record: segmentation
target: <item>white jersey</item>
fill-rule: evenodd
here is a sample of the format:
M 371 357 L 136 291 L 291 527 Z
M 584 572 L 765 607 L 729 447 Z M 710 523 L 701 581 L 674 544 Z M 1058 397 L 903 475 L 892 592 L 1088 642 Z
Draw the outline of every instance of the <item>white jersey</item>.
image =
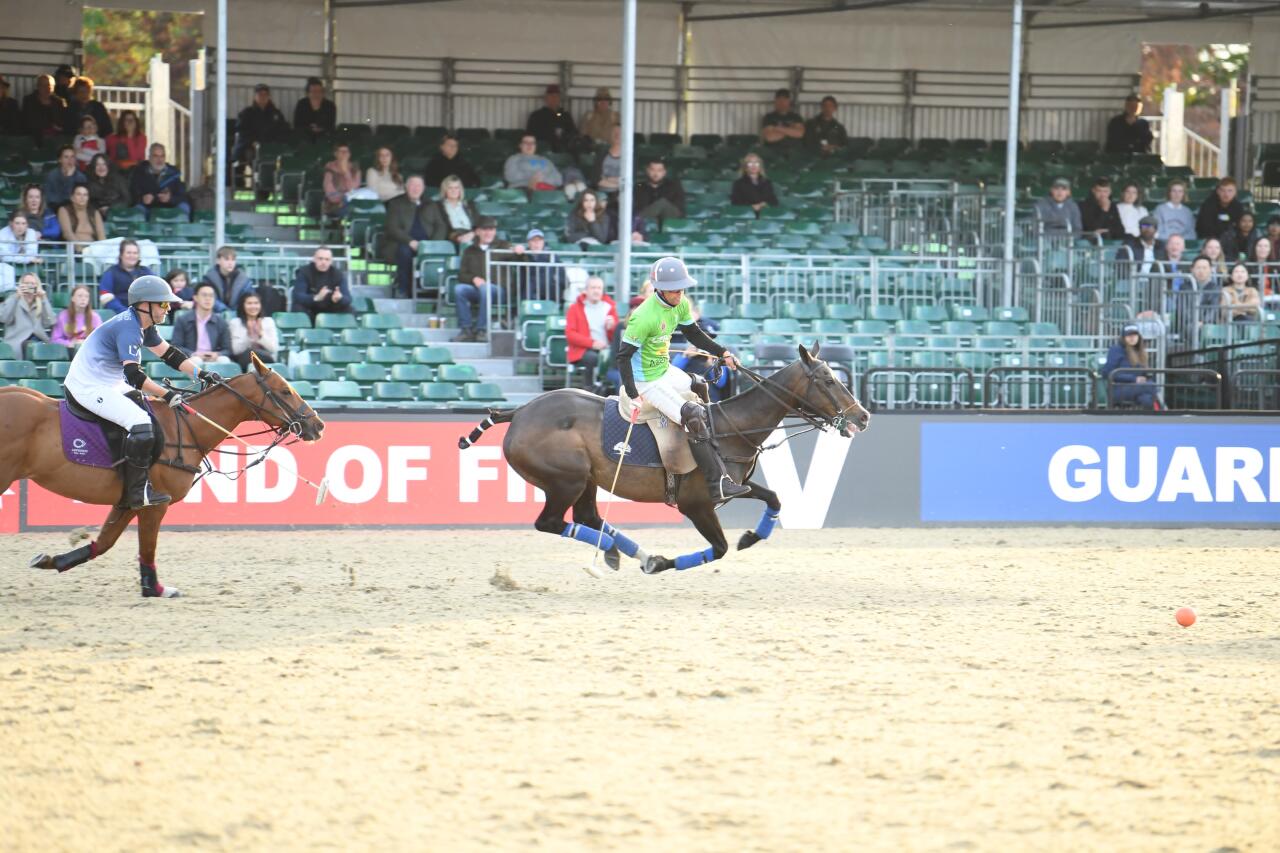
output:
M 83 387 L 115 386 L 124 380 L 123 363 L 142 361 L 142 347 L 158 346 L 162 341 L 154 325 L 143 330 L 135 309 L 131 308 L 102 323 L 92 332 L 76 354 L 68 371 L 67 378 L 68 385 Z

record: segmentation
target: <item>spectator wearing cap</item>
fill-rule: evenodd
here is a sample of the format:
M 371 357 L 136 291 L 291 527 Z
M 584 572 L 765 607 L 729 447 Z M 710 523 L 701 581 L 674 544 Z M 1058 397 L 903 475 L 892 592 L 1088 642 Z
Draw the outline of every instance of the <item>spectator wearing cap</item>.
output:
M 42 140 L 68 131 L 67 102 L 55 93 L 54 78 L 48 75 L 41 75 L 36 78 L 35 89 L 23 99 L 22 106 L 24 126 L 27 133 L 36 138 Z
M 643 218 L 661 223 L 666 218 L 684 218 L 686 209 L 686 201 L 685 192 L 679 180 L 668 175 L 666 165 L 661 158 L 653 157 L 647 165 L 645 179 L 635 188 L 634 208 L 637 214 Z
M 1166 200 L 1157 206 L 1153 212 L 1158 222 L 1157 238 L 1166 240 L 1176 234 L 1187 240 L 1197 240 L 1196 221 L 1195 213 L 1185 204 L 1187 187 L 1184 181 L 1175 180 L 1170 182 L 1166 189 Z
M 114 133 L 114 126 L 107 110 L 101 102 L 94 98 L 94 81 L 85 75 L 74 79 L 70 89 L 69 110 L 70 122 L 67 128 L 79 127 L 81 119 L 85 116 L 91 116 L 95 121 L 98 134 L 104 138 Z
M 1080 208 L 1071 197 L 1071 184 L 1066 178 L 1060 177 L 1052 182 L 1048 196 L 1037 200 L 1035 206 L 1035 211 L 1046 232 L 1058 234 L 1070 233 L 1079 234 L 1083 229 Z
M 1141 219 L 1139 223 L 1139 234 L 1137 238 L 1127 237 L 1124 245 L 1117 250 L 1116 260 L 1134 261 L 1133 274 L 1146 274 L 1152 271 L 1152 267 L 1168 260 L 1164 243 L 1156 238 L 1158 222 L 1155 217 L 1150 215 Z
M 1095 235 L 1102 240 L 1120 240 L 1127 237 L 1118 207 L 1111 198 L 1112 189 L 1110 179 L 1103 177 L 1098 177 L 1093 184 L 1090 197 L 1080 205 L 1080 213 L 1083 232 Z
M 528 118 L 526 131 L 554 152 L 563 152 L 572 151 L 579 133 L 569 112 L 562 108 L 560 86 L 552 84 L 546 87 L 544 95 L 544 106 L 532 112 Z
M 233 168 L 250 164 L 257 145 L 269 142 L 278 142 L 287 138 L 290 131 L 288 121 L 272 101 L 270 87 L 260 82 L 254 88 L 253 102 L 239 113 L 236 123 L 236 139 L 231 154 Z
M 306 134 L 313 142 L 322 135 L 333 132 L 336 127 L 336 107 L 334 102 L 325 97 L 325 85 L 318 77 L 311 77 L 306 80 L 306 95 L 296 103 L 293 115 L 293 126 L 296 131 Z
M 65 101 L 69 101 L 71 97 L 71 88 L 76 78 L 75 68 L 68 64 L 60 64 L 55 70 L 52 76 L 54 94 Z
M 543 231 L 537 228 L 532 228 L 527 232 L 526 239 L 527 250 L 524 258 L 530 265 L 522 269 L 521 286 L 521 299 L 559 302 L 566 283 L 565 271 L 557 256 L 546 248 L 546 240 Z
M 474 189 L 479 187 L 481 182 L 477 171 L 461 154 L 458 138 L 446 133 L 441 140 L 437 151 L 425 167 L 423 177 L 429 186 L 440 186 L 447 177 L 454 176 L 460 179 L 465 187 Z
M 774 109 L 763 117 L 761 124 L 761 141 L 776 151 L 789 151 L 799 146 L 805 137 L 805 123 L 802 117 L 792 109 L 792 95 L 789 89 L 781 88 L 774 92 Z
M 17 100 L 10 96 L 10 83 L 4 76 L 0 74 L 0 135 L 20 135 L 24 129 L 21 108 Z
M 1220 238 L 1232 229 L 1245 209 L 1237 197 L 1238 188 L 1235 180 L 1229 176 L 1221 178 L 1214 193 L 1207 198 L 1199 209 L 1196 220 L 1196 232 L 1201 239 L 1212 237 Z
M 733 205 L 751 206 L 758 216 L 760 211 L 767 206 L 778 206 L 779 203 L 770 180 L 767 178 L 762 159 L 756 153 L 750 153 L 743 157 L 739 177 L 731 187 L 730 200 Z
M 593 110 L 584 116 L 581 123 L 581 129 L 582 135 L 596 143 L 606 145 L 610 144 L 612 129 L 620 124 L 619 114 L 613 108 L 613 99 L 609 88 L 601 87 L 595 93 Z
M 523 245 L 513 245 L 496 237 L 497 220 L 489 216 L 480 216 L 476 223 L 476 240 L 463 251 L 460 262 L 458 282 L 455 286 L 454 294 L 460 331 L 454 338 L 454 342 L 488 341 L 489 306 L 503 302 L 503 290 L 490 281 L 489 262 L 511 261 L 526 253 Z
M 413 283 L 414 263 L 420 242 L 431 238 L 427 216 L 429 203 L 425 196 L 425 181 L 421 175 L 410 175 L 405 182 L 405 193 L 389 200 L 386 204 L 382 251 L 384 260 L 397 266 L 396 285 L 397 296 L 410 299 L 413 295 Z
M 1143 370 L 1149 366 L 1147 352 L 1138 325 L 1130 323 L 1124 326 L 1118 342 L 1110 347 L 1102 372 L 1107 379 L 1110 392 L 1110 405 L 1115 406 L 1135 406 L 1142 409 L 1155 410 L 1160 409 L 1157 397 L 1158 388 L 1151 380 L 1151 374 Z
M 447 240 L 458 246 L 472 242 L 475 236 L 474 223 L 478 220 L 479 215 L 473 203 L 466 199 L 465 188 L 461 180 L 455 176 L 449 176 L 440 185 L 440 199 L 428 205 L 425 218 L 430 240 Z
M 567 310 L 565 333 L 567 344 L 567 361 L 579 371 L 587 388 L 593 387 L 600 363 L 609 364 L 610 339 L 619 322 L 615 303 L 604 291 L 604 284 L 600 276 L 590 276 L 583 291 Z
M 807 145 L 819 156 L 828 157 L 838 152 L 847 145 L 848 135 L 846 129 L 835 117 L 838 106 L 836 99 L 829 95 L 822 99 L 819 114 L 808 120 L 805 126 L 804 139 Z
M 1142 106 L 1140 98 L 1134 93 L 1126 98 L 1122 112 L 1111 119 L 1107 127 L 1105 149 L 1106 153 L 1125 154 L 1150 153 L 1153 136 L 1149 123 L 1140 117 Z

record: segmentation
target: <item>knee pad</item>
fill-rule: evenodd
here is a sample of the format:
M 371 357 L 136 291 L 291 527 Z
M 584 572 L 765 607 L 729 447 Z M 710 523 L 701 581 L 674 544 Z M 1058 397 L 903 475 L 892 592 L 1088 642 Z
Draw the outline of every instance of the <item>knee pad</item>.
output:
M 691 401 L 684 403 L 681 409 L 681 422 L 695 439 L 702 440 L 709 438 L 709 431 L 706 410 L 702 405 L 696 402 Z
M 148 467 L 155 440 L 151 424 L 136 426 L 130 429 L 125 442 L 125 453 L 129 463 L 141 467 Z

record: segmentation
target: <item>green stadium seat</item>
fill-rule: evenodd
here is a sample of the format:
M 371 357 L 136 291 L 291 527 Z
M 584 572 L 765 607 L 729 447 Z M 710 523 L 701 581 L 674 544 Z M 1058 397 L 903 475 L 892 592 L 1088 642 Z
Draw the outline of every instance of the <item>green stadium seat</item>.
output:
M 970 321 L 975 323 L 984 322 L 989 319 L 989 314 L 986 308 L 982 306 L 972 305 L 964 305 L 952 303 L 947 307 L 952 320 Z
M 307 327 L 301 327 L 296 330 L 295 342 L 299 347 L 308 348 L 313 348 L 333 345 L 337 339 L 336 333 L 329 329 L 318 329 Z
M 481 402 L 496 402 L 504 400 L 504 394 L 500 386 L 495 383 L 487 382 L 476 382 L 463 385 L 463 395 L 466 400 Z
M 409 383 L 401 381 L 378 381 L 373 384 L 371 391 L 372 398 L 376 401 L 383 401 L 393 402 L 417 400 L 413 387 Z
M 187 375 L 160 361 L 155 361 L 147 363 L 145 370 L 148 377 L 154 380 L 188 380 Z
M 292 366 L 293 378 L 297 380 L 312 382 L 327 381 L 337 379 L 336 368 L 331 364 L 305 363 Z
M 979 327 L 977 323 L 969 321 L 950 320 L 942 323 L 941 330 L 943 334 L 964 337 L 975 337 L 979 332 Z
M 357 382 L 346 380 L 328 380 L 319 382 L 317 394 L 317 399 L 327 401 L 364 401 L 364 394 Z
M 302 312 L 278 312 L 273 315 L 273 319 L 278 330 L 285 332 L 293 332 L 298 330 L 311 328 L 312 324 L 308 315 Z
M 343 329 L 340 334 L 341 343 L 345 345 L 364 347 L 381 344 L 383 339 L 382 333 L 378 330 L 367 328 L 353 328 L 351 329 Z
M 353 364 L 362 361 L 364 354 L 362 350 L 354 346 L 337 345 L 335 346 L 323 346 L 320 350 L 320 357 L 323 362 L 331 364 Z
M 436 366 L 453 363 L 453 354 L 448 348 L 440 346 L 423 346 L 413 348 L 413 359 L 414 363 L 432 366 Z
M 387 330 L 400 328 L 403 324 L 401 319 L 398 315 L 392 314 L 374 313 L 362 314 L 360 319 L 362 328 L 372 330 Z
M 990 336 L 1001 336 L 1016 337 L 1022 335 L 1022 328 L 1018 323 L 1002 321 L 989 321 L 984 324 L 982 334 Z
M 944 335 L 929 335 L 925 341 L 925 345 L 933 349 L 944 351 L 956 350 L 960 348 L 960 339 L 954 336 Z
M 823 314 L 822 306 L 811 302 L 788 302 L 783 304 L 783 312 L 786 317 L 807 323 L 822 318 Z
M 926 322 L 936 328 L 941 328 L 941 324 L 947 321 L 949 317 L 945 306 L 939 305 L 916 305 L 911 308 L 911 319 Z
M 924 320 L 899 320 L 894 324 L 895 333 L 899 335 L 913 335 L 917 336 L 928 335 L 932 332 L 932 328 L 929 322 Z
M 375 345 L 367 347 L 365 360 L 372 363 L 381 364 L 401 364 L 409 362 L 410 352 L 401 347 Z
M 19 385 L 39 392 L 53 398 L 61 398 L 64 396 L 62 384 L 56 380 L 44 378 L 40 379 L 25 378 L 18 381 Z
M 699 304 L 700 313 L 702 317 L 711 320 L 721 320 L 732 316 L 732 307 L 726 302 L 706 301 Z
M 61 380 L 65 378 L 70 368 L 70 362 L 50 362 L 45 365 L 46 375 L 50 378 Z
M 1047 337 L 1060 336 L 1060 331 L 1058 325 L 1052 322 L 1033 322 L 1028 325 L 1026 330 L 1028 335 L 1035 336 Z
M 4 341 L 0 341 L 0 361 L 9 361 L 18 359 L 18 354 L 12 345 Z
M 884 336 L 890 334 L 891 330 L 891 326 L 889 322 L 879 319 L 868 319 L 866 320 L 855 320 L 853 323 L 853 330 L 855 334 Z
M 823 306 L 824 316 L 829 319 L 851 322 L 864 319 L 865 315 L 862 306 L 850 304 L 838 304 L 827 304 Z
M 877 321 L 896 322 L 902 319 L 902 314 L 900 309 L 897 305 L 891 304 L 877 304 L 869 306 L 867 313 L 867 319 Z
M 755 302 L 751 303 L 745 303 L 737 305 L 736 314 L 737 318 L 757 321 L 772 317 L 774 312 L 771 305 L 766 302 Z
M 749 336 L 757 334 L 759 330 L 757 322 L 755 320 L 733 317 L 720 320 L 720 334 L 725 335 L 740 335 Z
M 32 362 L 27 360 L 12 360 L 0 362 L 0 378 L 12 380 L 35 379 L 38 373 L 36 365 Z
M 366 362 L 358 362 L 346 365 L 344 375 L 346 379 L 367 385 L 369 383 L 387 380 L 387 369 L 386 365 Z
M 802 327 L 798 320 L 789 317 L 785 318 L 772 318 L 767 318 L 763 321 L 762 330 L 764 334 L 771 335 L 795 335 L 802 332 Z
M 423 345 L 424 337 L 422 330 L 415 328 L 393 328 L 386 331 L 387 343 L 394 346 L 411 348 Z
M 433 381 L 435 376 L 435 371 L 427 365 L 409 363 L 411 364 L 392 364 L 390 371 L 390 377 L 392 381 L 418 383 Z
M 423 400 L 431 402 L 449 402 L 461 400 L 461 390 L 459 386 L 451 382 L 434 381 L 421 383 L 420 394 Z
M 458 384 L 475 382 L 479 382 L 479 374 L 475 367 L 469 364 L 441 364 L 437 371 L 437 377 L 439 381 Z
M 305 380 L 291 380 L 291 384 L 297 394 L 304 400 L 308 401 L 316 399 L 317 394 L 317 390 L 315 386 L 311 381 Z
M 357 321 L 355 315 L 344 313 L 321 313 L 316 316 L 315 328 L 338 330 L 357 328 Z
M 67 347 L 61 344 L 30 341 L 27 347 L 27 356 L 32 362 L 42 363 L 58 361 L 68 361 L 71 355 Z
M 825 341 L 839 342 L 843 337 L 849 333 L 851 328 L 850 323 L 843 320 L 828 318 L 818 318 L 811 322 L 811 333 L 820 337 Z
M 1027 309 L 1021 306 L 1004 306 L 993 309 L 992 316 L 994 320 L 1023 324 L 1029 322 L 1029 317 Z

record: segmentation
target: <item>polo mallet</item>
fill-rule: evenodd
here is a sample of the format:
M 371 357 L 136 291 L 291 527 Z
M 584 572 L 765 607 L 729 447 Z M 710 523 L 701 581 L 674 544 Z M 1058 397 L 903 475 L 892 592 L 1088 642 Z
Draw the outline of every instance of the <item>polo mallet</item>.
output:
M 633 429 L 637 421 L 641 403 L 633 400 L 633 407 L 628 426 L 619 456 L 618 462 L 610 489 L 610 495 L 614 494 L 626 453 L 630 448 L 630 441 Z M 593 552 L 591 565 L 585 571 L 590 575 L 598 579 L 604 577 L 598 570 L 597 563 L 601 548 L 604 530 L 608 525 L 608 519 L 613 501 L 610 501 L 605 509 L 602 519 L 598 537 Z
M 299 480 L 317 490 L 316 505 L 321 505 L 328 493 L 327 477 L 321 479 L 320 483 L 316 484 L 293 469 L 275 459 L 277 465 L 283 470 L 291 473 Z M 226 436 L 233 439 L 246 448 L 252 451 L 254 447 L 241 437 L 226 429 L 194 409 L 184 402 L 181 407 L 188 413 L 195 416 L 221 432 Z

